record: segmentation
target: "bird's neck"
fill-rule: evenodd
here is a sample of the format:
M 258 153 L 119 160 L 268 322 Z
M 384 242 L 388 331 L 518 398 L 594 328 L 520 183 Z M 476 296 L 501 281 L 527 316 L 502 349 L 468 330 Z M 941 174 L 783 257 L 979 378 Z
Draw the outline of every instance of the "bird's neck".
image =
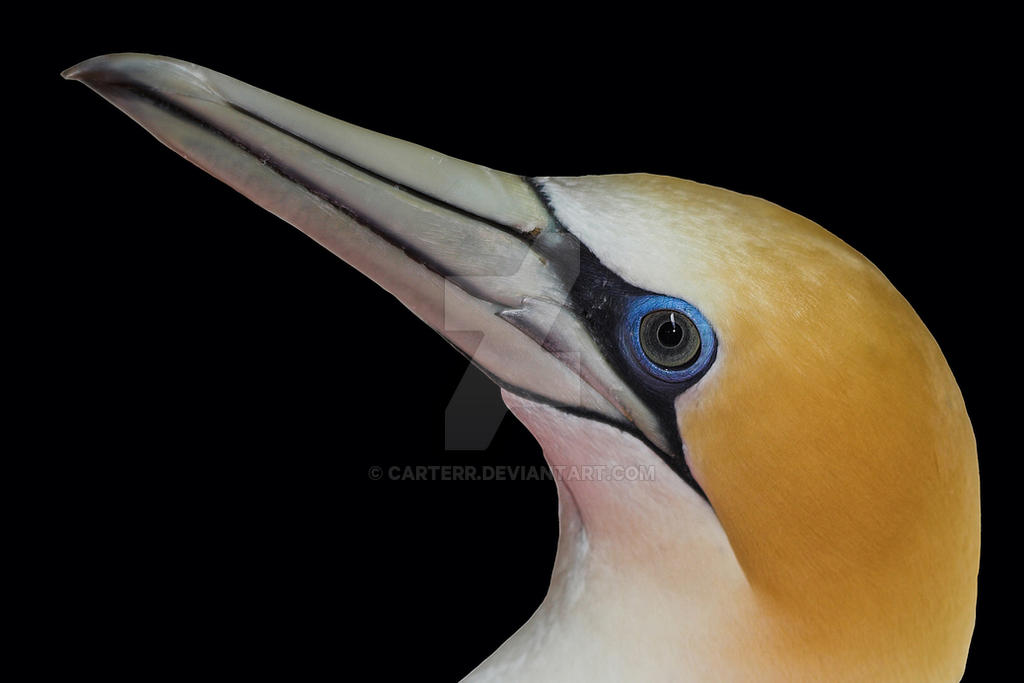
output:
M 714 510 L 638 439 L 609 425 L 568 415 L 554 408 L 505 394 L 506 403 L 538 440 L 555 475 L 559 493 L 560 539 L 549 593 L 532 619 L 469 676 L 468 681 L 662 680 L 685 681 L 947 680 L 913 673 L 939 670 L 928 662 L 951 658 L 941 647 L 921 664 L 917 650 L 879 655 L 883 640 L 898 642 L 901 631 L 887 626 L 878 616 L 886 605 L 872 600 L 873 594 L 864 590 L 839 599 L 808 582 L 801 584 L 809 594 L 798 599 L 768 589 L 738 558 Z M 779 551 L 767 533 L 758 540 L 765 556 Z M 841 584 L 855 590 L 855 580 Z
M 750 589 L 710 506 L 637 439 L 611 426 L 568 415 L 553 408 L 506 394 L 505 401 L 537 438 L 554 473 L 559 493 L 560 539 L 549 593 L 534 617 L 466 680 L 678 680 L 680 670 L 722 675 L 723 661 L 750 662 L 730 656 L 729 649 L 742 648 L 757 617 Z

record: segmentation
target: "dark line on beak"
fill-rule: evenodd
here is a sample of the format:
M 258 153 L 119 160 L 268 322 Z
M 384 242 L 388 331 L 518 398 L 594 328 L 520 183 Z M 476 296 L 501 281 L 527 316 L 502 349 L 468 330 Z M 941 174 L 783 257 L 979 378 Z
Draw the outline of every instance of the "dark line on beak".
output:
M 524 231 L 476 214 L 438 198 L 400 183 L 321 146 L 297 133 L 293 132 L 274 123 L 253 112 L 229 102 L 225 101 L 227 107 L 259 122 L 274 130 L 290 137 L 306 145 L 331 158 L 373 178 L 381 183 L 395 187 L 405 193 L 515 237 L 528 245 L 532 244 L 537 233 L 536 230 Z
M 323 201 L 404 253 L 411 260 L 450 282 L 479 300 L 498 305 L 504 304 L 490 300 L 483 292 L 477 291 L 455 273 L 446 269 L 427 254 L 393 236 L 374 221 L 349 207 L 331 193 L 319 187 L 293 168 L 282 163 L 273 156 L 259 153 L 251 148 L 243 141 L 209 122 L 202 117 L 162 97 L 158 90 L 132 83 L 112 83 L 105 85 L 121 88 L 231 143 L 284 179 Z M 444 209 L 497 229 L 531 245 L 538 231 L 527 233 L 477 215 L 421 192 L 408 188 L 325 149 L 244 109 L 224 101 L 223 104 L 256 121 L 274 129 L 346 166 L 370 176 L 379 182 L 396 187 Z

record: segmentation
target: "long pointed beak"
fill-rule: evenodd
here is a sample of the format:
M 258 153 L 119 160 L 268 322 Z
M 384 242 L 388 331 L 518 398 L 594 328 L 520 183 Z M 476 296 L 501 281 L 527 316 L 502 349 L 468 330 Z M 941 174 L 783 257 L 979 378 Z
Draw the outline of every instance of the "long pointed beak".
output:
M 551 216 L 540 194 L 528 179 L 478 166 L 342 122 L 203 67 L 168 58 L 133 53 L 94 57 L 64 72 L 64 77 L 81 81 L 130 116 L 168 147 L 299 229 L 383 287 L 470 358 L 506 390 L 632 429 L 666 454 L 677 450 L 672 436 L 611 365 L 570 301 L 585 248 Z

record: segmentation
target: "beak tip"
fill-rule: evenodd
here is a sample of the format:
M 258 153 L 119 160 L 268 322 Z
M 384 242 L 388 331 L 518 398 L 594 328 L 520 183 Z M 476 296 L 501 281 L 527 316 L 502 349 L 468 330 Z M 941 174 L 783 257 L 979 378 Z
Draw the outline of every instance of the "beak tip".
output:
M 61 72 L 61 76 L 67 80 L 81 81 L 87 84 L 99 82 L 111 73 L 112 63 L 116 62 L 118 58 L 124 55 L 108 54 L 87 59 Z
M 91 87 L 95 86 L 106 81 L 112 80 L 117 72 L 117 63 L 128 55 L 120 54 L 103 54 L 78 62 L 75 66 L 60 72 L 60 76 L 70 81 L 79 81 Z
M 166 58 L 134 53 L 112 53 L 89 58 L 61 72 L 63 79 L 80 81 L 88 85 L 94 85 L 106 82 L 130 81 L 139 74 L 159 67 L 162 63 L 173 61 Z
M 81 80 L 82 67 L 86 62 L 82 62 L 64 70 L 60 73 L 61 77 L 67 80 Z

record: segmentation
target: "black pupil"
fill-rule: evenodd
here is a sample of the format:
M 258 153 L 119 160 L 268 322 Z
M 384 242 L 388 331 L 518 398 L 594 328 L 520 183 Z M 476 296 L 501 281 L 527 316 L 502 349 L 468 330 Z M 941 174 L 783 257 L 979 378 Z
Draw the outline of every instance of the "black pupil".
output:
M 665 369 L 679 369 L 687 366 L 697 359 L 701 346 L 700 335 L 692 320 L 680 312 L 664 309 L 649 312 L 641 319 L 638 334 L 642 350 L 648 360 Z
M 683 330 L 682 326 L 675 324 L 674 321 L 667 321 L 660 326 L 657 333 L 657 337 L 660 343 L 666 347 L 671 348 L 679 345 L 683 338 Z

